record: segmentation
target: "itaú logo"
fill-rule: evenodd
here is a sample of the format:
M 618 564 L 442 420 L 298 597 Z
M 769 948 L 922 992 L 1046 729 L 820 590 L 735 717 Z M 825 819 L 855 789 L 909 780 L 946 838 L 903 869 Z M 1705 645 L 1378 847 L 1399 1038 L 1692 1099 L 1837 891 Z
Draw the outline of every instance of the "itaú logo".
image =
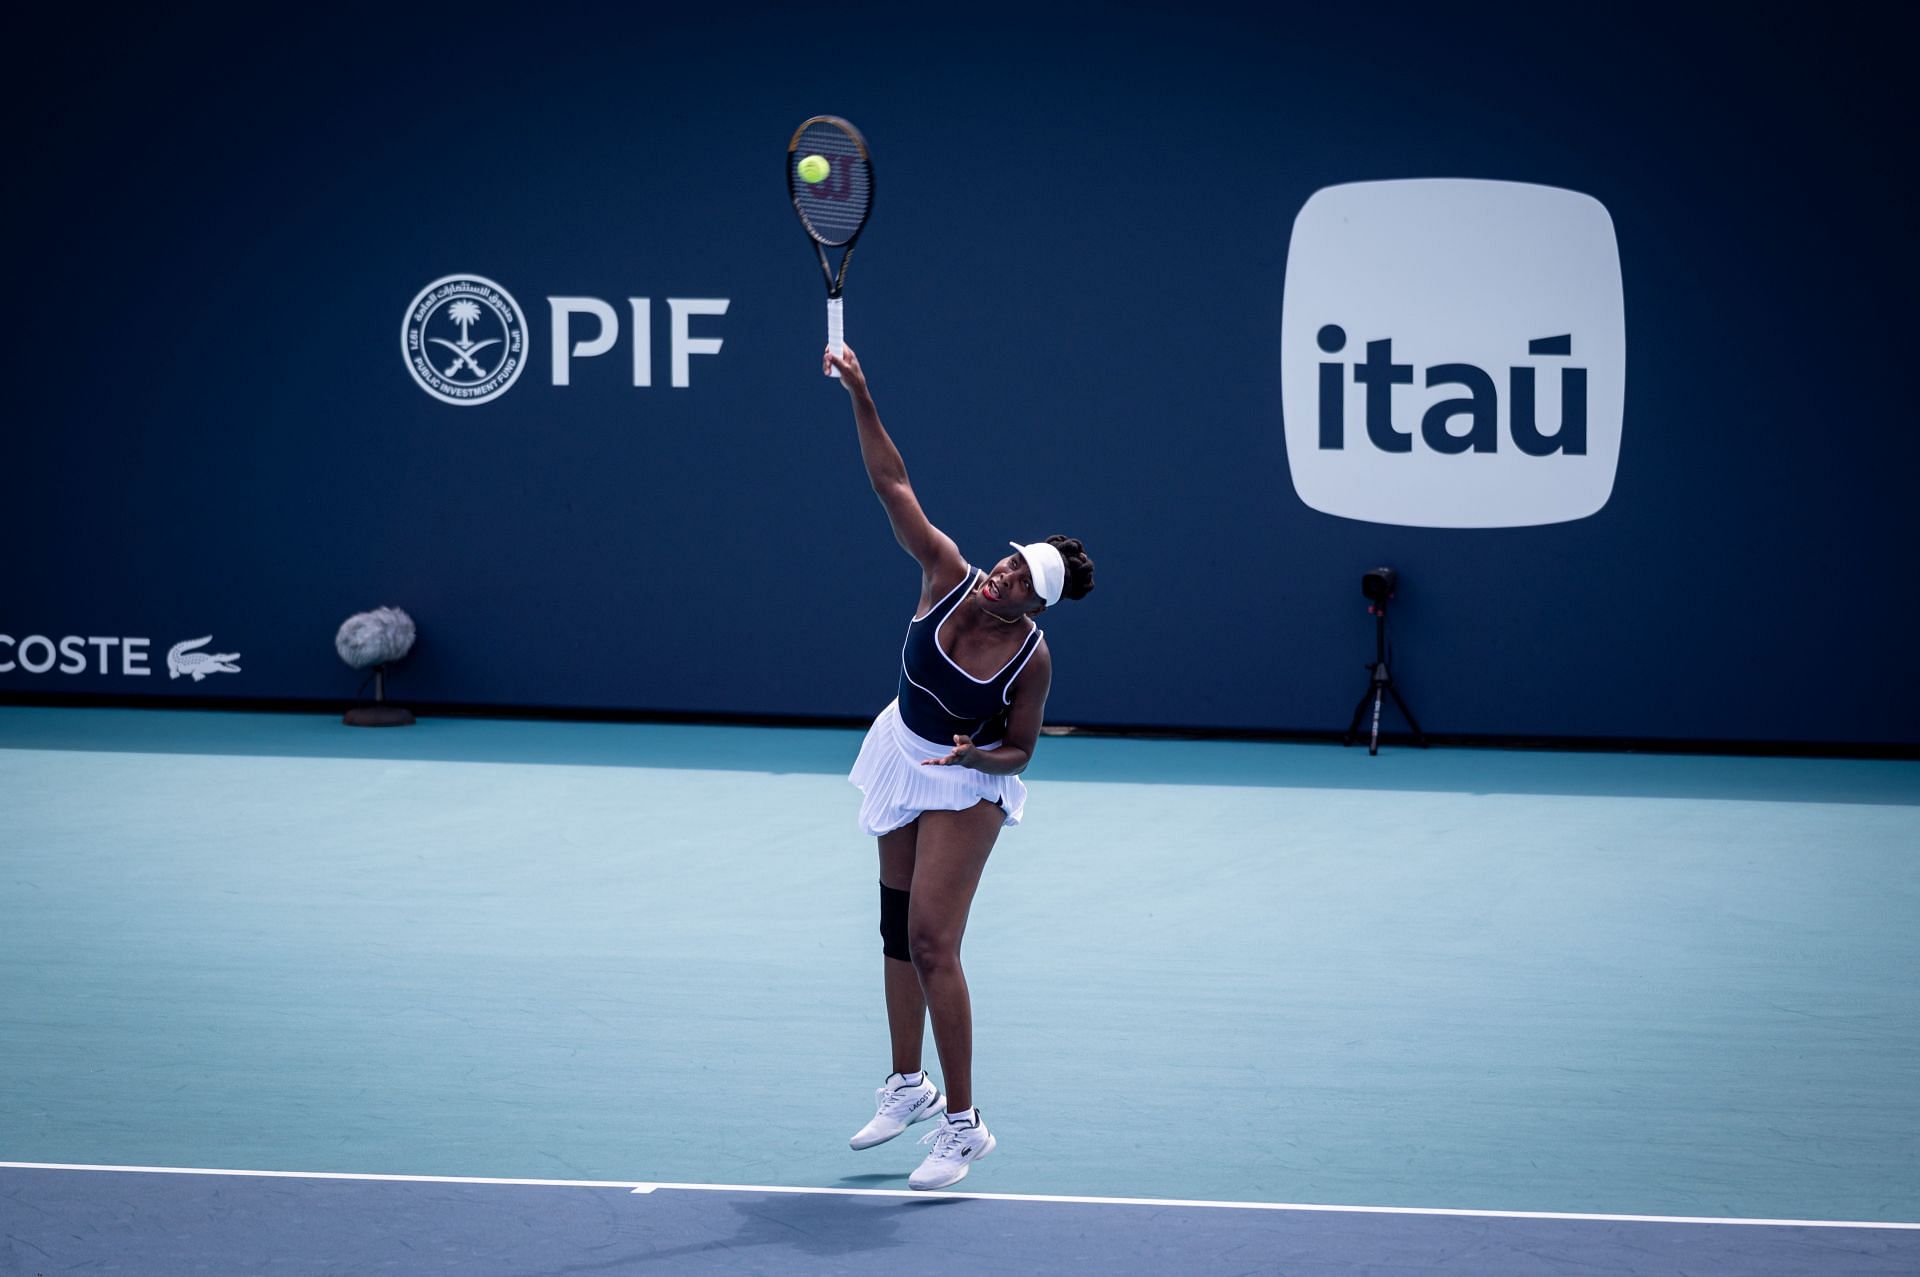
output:
M 1449 179 L 1357 183 L 1316 191 L 1297 216 L 1290 246 L 1282 318 L 1283 411 L 1290 468 L 1298 496 L 1316 511 L 1372 522 L 1427 527 L 1529 526 L 1581 519 L 1601 510 L 1611 495 L 1619 461 L 1625 386 L 1624 302 L 1612 220 L 1598 200 L 1572 191 L 1518 183 Z

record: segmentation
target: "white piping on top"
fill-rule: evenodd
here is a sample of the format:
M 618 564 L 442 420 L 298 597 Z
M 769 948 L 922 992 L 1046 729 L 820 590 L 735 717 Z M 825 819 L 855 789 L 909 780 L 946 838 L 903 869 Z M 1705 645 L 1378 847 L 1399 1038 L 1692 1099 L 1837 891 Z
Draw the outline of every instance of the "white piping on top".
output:
M 964 717 L 954 713 L 937 694 L 914 679 L 910 671 L 907 660 L 907 647 L 912 638 L 911 626 L 903 640 L 900 661 L 902 675 L 910 684 L 923 692 L 936 702 L 949 718 L 965 721 Z M 925 613 L 913 619 L 914 625 L 932 616 L 954 599 L 952 606 L 957 609 L 958 604 L 954 596 L 970 585 L 979 569 L 975 568 Z M 935 643 L 938 647 L 938 632 L 936 624 Z
M 969 574 L 963 578 L 924 613 L 915 616 L 911 619 L 916 623 L 934 614 L 952 598 L 955 593 L 971 583 L 973 579 L 972 573 L 980 571 L 980 569 L 970 567 Z
M 957 715 L 930 689 L 918 683 L 912 676 L 905 663 L 903 650 L 902 673 L 910 684 L 925 693 L 936 702 L 944 713 L 950 718 L 962 721 L 967 721 L 964 716 Z
M 994 674 L 984 679 L 976 678 L 961 667 L 947 654 L 940 642 L 940 629 L 944 624 L 958 609 L 957 602 L 936 625 L 934 637 L 934 645 L 944 660 L 956 671 L 976 684 L 983 686 L 989 685 L 997 679 L 1021 657 L 1018 651 Z M 981 578 L 985 576 L 984 570 L 975 569 Z M 1027 623 L 1032 626 L 1030 618 Z
M 1044 639 L 1044 633 L 1036 625 L 1034 633 L 1035 640 L 1027 651 L 1026 658 L 1020 662 L 1020 668 L 1016 670 L 1003 689 L 1002 698 L 1003 704 L 1010 705 L 1010 695 L 1012 687 L 1018 680 L 1021 673 L 1037 651 L 1040 645 L 1040 641 Z

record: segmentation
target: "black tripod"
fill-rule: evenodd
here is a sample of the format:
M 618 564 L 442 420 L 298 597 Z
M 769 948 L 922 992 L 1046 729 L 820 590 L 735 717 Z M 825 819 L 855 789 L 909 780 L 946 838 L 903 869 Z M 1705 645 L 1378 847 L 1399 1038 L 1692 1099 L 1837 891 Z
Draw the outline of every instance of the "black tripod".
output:
M 1424 749 L 1428 744 L 1414 716 L 1395 686 L 1389 669 L 1385 633 L 1388 595 L 1369 604 L 1368 612 L 1376 618 L 1376 661 L 1367 667 L 1370 671 L 1369 685 L 1356 706 L 1352 719 L 1343 740 L 1343 746 L 1352 745 L 1370 700 L 1372 704 L 1372 720 L 1369 755 L 1377 755 L 1382 704 L 1385 696 L 1390 695 L 1412 729 L 1414 743 Z

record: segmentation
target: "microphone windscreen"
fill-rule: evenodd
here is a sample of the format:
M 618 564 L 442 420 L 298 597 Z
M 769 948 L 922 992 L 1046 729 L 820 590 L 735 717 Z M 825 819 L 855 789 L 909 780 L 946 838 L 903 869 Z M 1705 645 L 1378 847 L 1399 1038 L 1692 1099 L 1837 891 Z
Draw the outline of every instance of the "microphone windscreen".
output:
M 405 611 L 397 608 L 383 607 L 351 616 L 342 624 L 336 636 L 336 650 L 344 662 L 356 669 L 395 662 L 407 655 L 414 643 L 416 635 L 415 624 Z

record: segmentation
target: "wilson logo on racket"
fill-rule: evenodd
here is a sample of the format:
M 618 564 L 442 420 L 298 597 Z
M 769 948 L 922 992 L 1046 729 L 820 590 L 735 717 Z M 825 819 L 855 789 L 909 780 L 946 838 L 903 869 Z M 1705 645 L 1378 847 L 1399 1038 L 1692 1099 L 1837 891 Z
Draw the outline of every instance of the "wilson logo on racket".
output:
M 1619 259 L 1611 218 L 1599 202 L 1577 192 L 1520 183 L 1462 180 L 1408 180 L 1343 185 L 1317 191 L 1297 215 L 1289 252 L 1282 320 L 1283 407 L 1289 461 L 1297 493 L 1314 510 L 1372 522 L 1425 527 L 1530 526 L 1584 518 L 1606 505 L 1615 480 L 1623 421 L 1625 372 L 1624 310 Z
M 804 203 L 822 201 L 845 203 L 858 199 L 866 200 L 866 191 L 856 185 L 857 165 L 849 159 L 834 167 L 830 167 L 827 176 L 816 182 L 799 184 L 796 197 Z

